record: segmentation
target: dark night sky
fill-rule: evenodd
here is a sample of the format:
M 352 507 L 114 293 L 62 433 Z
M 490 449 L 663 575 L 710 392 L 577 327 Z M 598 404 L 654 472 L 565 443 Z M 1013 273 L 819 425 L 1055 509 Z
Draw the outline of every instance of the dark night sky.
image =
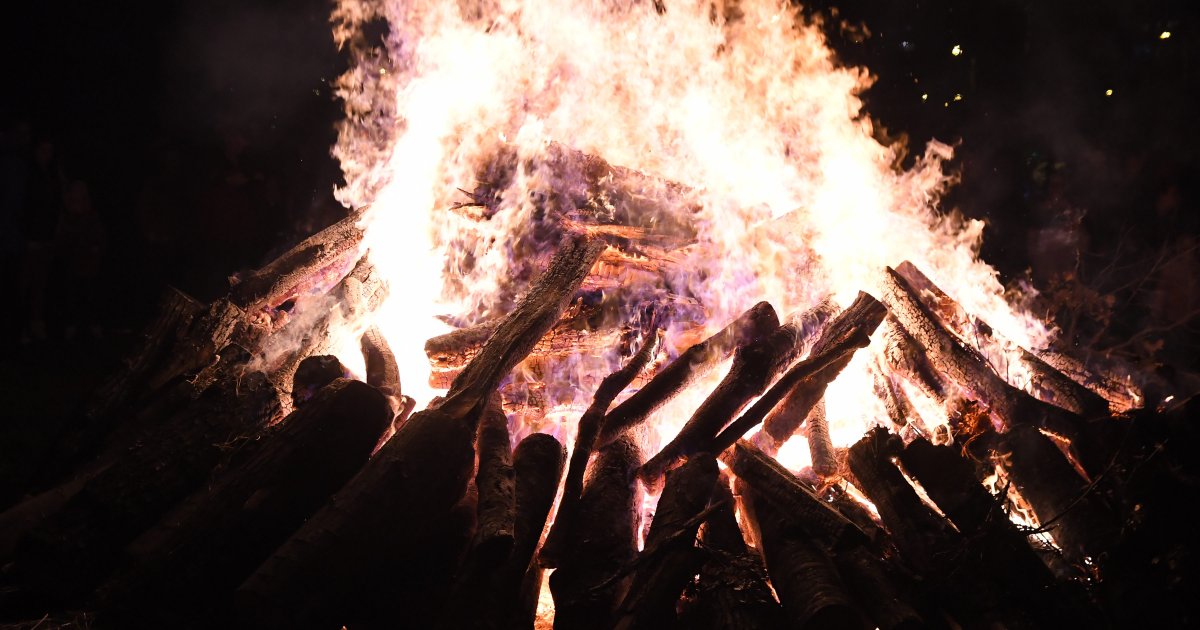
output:
M 262 256 L 329 219 L 337 211 L 330 194 L 338 169 L 328 154 L 338 109 L 327 87 L 343 63 L 329 37 L 327 2 L 267 0 L 103 3 L 51 0 L 21 6 L 4 39 L 8 89 L 0 107 L 5 124 L 25 119 L 58 142 L 68 176 L 85 180 L 117 243 L 110 261 L 118 295 L 144 298 L 158 293 L 154 286 L 169 281 L 210 298 L 230 271 L 261 262 Z M 1180 1 L 894 0 L 817 0 L 808 6 L 823 15 L 832 44 L 846 62 L 868 66 L 879 81 L 866 96 L 869 111 L 892 136 L 907 133 L 916 153 L 931 136 L 960 145 L 956 165 L 964 179 L 947 203 L 990 222 L 983 255 L 1011 279 L 1029 266 L 1028 232 L 1055 220 L 1044 201 L 1052 182 L 1060 182 L 1073 206 L 1084 208 L 1091 267 L 1099 269 L 1117 248 L 1130 272 L 1103 281 L 1125 284 L 1165 241 L 1195 232 L 1197 130 L 1192 118 L 1197 92 L 1197 24 Z M 252 237 L 239 247 L 219 249 L 206 239 L 203 217 L 184 226 L 192 246 L 180 250 L 177 265 L 148 263 L 138 234 L 137 199 L 168 150 L 183 157 L 187 196 L 200 199 L 219 172 L 223 145 L 233 135 L 250 146 L 241 168 L 262 180 L 261 193 L 271 200 Z M 1144 324 L 1145 308 L 1127 313 L 1130 328 Z

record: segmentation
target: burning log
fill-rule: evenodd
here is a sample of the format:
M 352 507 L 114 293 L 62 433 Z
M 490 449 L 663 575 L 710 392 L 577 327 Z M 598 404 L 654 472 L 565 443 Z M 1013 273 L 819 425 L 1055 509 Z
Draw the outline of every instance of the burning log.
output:
M 617 607 L 627 591 L 629 579 L 609 580 L 637 557 L 636 538 L 639 500 L 635 472 L 642 462 L 640 450 L 631 436 L 626 436 L 598 451 L 579 503 L 577 525 L 572 529 L 571 554 L 565 557 L 548 579 L 555 604 L 555 626 L 562 628 L 611 628 Z
M 867 540 L 866 534 L 842 514 L 817 497 L 810 488 L 775 460 L 764 453 L 748 441 L 741 440 L 729 451 L 722 452 L 721 459 L 735 473 L 742 484 L 754 491 L 759 500 L 769 502 L 790 518 L 803 522 L 812 535 L 819 538 L 832 548 Z
M 1101 396 L 1069 378 L 1024 348 L 1020 348 L 1019 361 L 1030 374 L 1034 391 L 1042 394 L 1045 401 L 1085 417 L 1104 416 L 1108 414 L 1108 403 Z M 920 295 L 928 295 L 930 301 L 925 303 L 941 315 L 941 320 L 962 336 L 982 337 L 992 344 L 1003 346 L 1009 343 L 996 336 L 993 329 L 985 322 L 967 314 L 965 310 L 911 263 L 906 260 L 896 267 L 896 273 L 905 278 Z
M 847 353 L 827 367 L 806 380 L 805 386 L 793 388 L 763 420 L 763 433 L 773 441 L 772 447 L 776 449 L 794 434 L 806 417 L 811 418 L 819 425 L 815 430 L 810 425 L 809 434 L 819 442 L 814 454 L 814 464 L 820 456 L 822 469 L 830 473 L 837 467 L 831 460 L 832 447 L 828 440 L 828 429 L 823 416 L 812 416 L 811 412 L 821 399 L 827 386 L 845 367 L 852 357 L 852 353 Z M 817 356 L 851 338 L 868 338 L 879 325 L 886 313 L 885 307 L 867 293 L 860 292 L 853 304 L 831 320 L 813 345 L 811 356 Z
M 809 447 L 813 470 L 820 478 L 829 478 L 835 476 L 839 470 L 839 466 L 829 433 L 825 402 L 823 398 L 813 406 L 807 417 L 807 439 Z
M 514 452 L 514 467 L 516 474 L 516 527 L 513 553 L 508 563 L 509 570 L 499 573 L 508 577 L 504 587 L 496 589 L 503 601 L 513 601 L 504 595 L 512 590 L 512 585 L 519 583 L 516 608 L 511 617 L 515 626 L 532 627 L 544 571 L 534 559 L 538 543 L 544 530 L 566 462 L 566 449 L 558 440 L 546 434 L 537 433 L 529 436 L 520 442 Z M 524 577 L 517 579 L 518 573 Z
M 711 502 L 716 508 L 703 526 L 701 536 L 702 548 L 709 557 L 701 567 L 692 603 L 682 620 L 685 626 L 715 630 L 751 630 L 780 627 L 782 623 L 780 607 L 772 595 L 761 556 L 747 545 L 736 519 L 734 498 L 729 488 L 729 479 L 723 474 L 715 486 Z
M 194 619 L 203 612 L 214 623 L 229 613 L 230 596 L 240 582 L 359 469 L 390 422 L 392 414 L 384 397 L 376 389 L 355 380 L 338 379 L 322 389 L 312 400 L 263 434 L 248 457 L 219 472 L 209 487 L 201 490 L 128 547 L 126 568 L 110 578 L 100 590 L 97 600 L 109 611 L 137 616 L 142 624 L 151 609 L 168 620 L 182 616 Z
M 645 542 L 645 550 L 641 555 L 628 592 L 620 606 L 616 628 L 620 630 L 663 627 L 674 623 L 677 603 L 686 585 L 696 573 L 701 559 L 694 545 L 699 523 L 693 519 L 706 507 L 719 473 L 713 457 L 700 455 L 692 458 L 682 466 L 668 473 L 666 482 Z
M 853 599 L 861 606 L 876 628 L 883 630 L 913 630 L 926 627 L 922 617 L 898 589 L 892 577 L 887 573 L 884 563 L 865 546 L 856 545 L 847 549 L 836 551 L 833 555 L 835 566 Z
M 895 316 L 889 314 L 885 319 L 882 330 L 883 348 L 883 362 L 890 372 L 916 386 L 930 398 L 940 403 L 944 403 L 950 394 L 949 386 L 938 372 L 930 365 L 929 358 L 921 349 L 916 342 L 897 321 Z
M 783 512 L 752 489 L 739 487 L 749 513 L 758 533 L 771 582 L 779 598 L 790 627 L 851 629 L 868 627 L 851 600 L 829 557 L 811 539 L 802 526 L 787 520 Z
M 297 409 L 308 401 L 324 388 L 339 378 L 349 377 L 349 372 L 334 355 L 318 355 L 308 357 L 301 361 L 295 372 L 291 392 L 293 409 Z
M 810 318 L 802 314 L 766 334 L 754 338 L 735 350 L 733 363 L 727 375 L 693 414 L 676 437 L 642 467 L 639 476 L 649 484 L 655 483 L 666 469 L 678 460 L 702 449 L 713 442 L 719 433 L 752 398 L 762 395 L 776 378 L 804 351 L 808 336 L 815 327 Z
M 226 446 L 257 432 L 276 416 L 279 408 L 278 394 L 260 372 L 240 378 L 230 376 L 208 390 L 194 403 L 90 479 L 58 511 L 29 532 L 18 545 L 13 557 L 16 581 L 28 597 L 27 604 L 35 605 L 44 597 L 57 603 L 76 603 L 105 577 L 125 545 L 157 520 L 178 501 L 198 488 L 223 456 Z
M 889 419 L 900 435 L 905 438 L 914 433 L 922 437 L 928 437 L 926 430 L 921 424 L 921 418 L 906 395 L 883 369 L 876 364 L 872 367 L 871 371 L 873 390 L 877 398 L 883 402 Z
M 901 553 L 922 573 L 930 572 L 936 565 L 935 557 L 938 549 L 948 545 L 951 534 L 949 527 L 930 507 L 925 504 L 891 461 L 896 452 L 887 429 L 875 428 L 849 449 L 847 461 L 854 485 L 871 500 Z
M 599 254 L 602 245 L 585 239 L 566 240 L 548 269 L 534 285 L 526 297 L 457 378 L 445 399 L 437 406 L 415 414 L 348 484 L 248 578 L 237 591 L 246 617 L 271 627 L 298 623 L 342 623 L 345 615 L 357 605 L 367 609 L 381 604 L 402 577 L 392 570 L 437 536 L 444 517 L 463 497 L 475 462 L 474 440 L 485 400 L 514 365 L 521 361 L 541 336 L 554 324 Z
M 1108 548 L 1115 538 L 1117 522 L 1113 514 L 1102 504 L 1100 495 L 1091 493 L 1095 486 L 1082 478 L 1053 440 L 1032 427 L 1018 426 L 1000 436 L 995 449 L 999 458 L 1004 461 L 1013 485 L 1037 516 L 1041 526 L 1049 530 L 1067 557 L 1076 560 L 1097 556 Z
M 465 562 L 452 594 L 438 623 L 441 628 L 491 628 L 532 627 L 542 578 L 542 569 L 532 560 L 550 510 L 565 463 L 566 453 L 562 445 L 550 435 L 535 433 L 522 440 L 513 453 L 516 486 L 514 538 L 510 554 L 497 565 L 489 563 L 485 553 L 481 556 L 478 545 Z
M 690 347 L 660 371 L 647 383 L 635 393 L 616 407 L 606 416 L 597 441 L 598 447 L 609 444 L 629 429 L 643 422 L 655 411 L 712 369 L 731 354 L 738 347 L 756 338 L 764 336 L 779 325 L 778 318 L 771 306 L 765 302 L 760 302 L 744 313 L 720 331 L 707 339 Z
M 318 306 L 316 320 L 302 317 L 288 322 L 264 341 L 261 345 L 272 381 L 283 390 L 290 386 L 300 363 L 309 356 L 325 353 L 331 350 L 336 326 L 377 308 L 387 296 L 387 283 L 364 256 L 354 267 L 325 297 L 334 301 L 332 306 Z
M 313 293 L 323 293 L 342 279 L 359 258 L 363 232 L 357 225 L 367 211 L 365 207 L 351 212 L 343 219 L 306 239 L 264 267 L 234 279 L 230 295 L 232 302 L 248 312 L 277 308 L 282 304 L 301 295 Z
M 360 339 L 360 347 L 365 360 L 366 382 L 380 390 L 391 399 L 397 400 L 402 396 L 401 379 L 397 362 L 394 354 L 379 328 L 373 325 L 368 328 L 362 335 Z
M 636 354 L 622 368 L 605 378 L 598 387 L 592 403 L 580 419 L 576 436 L 576 440 L 556 518 L 539 555 L 541 566 L 556 567 L 562 554 L 565 550 L 565 543 L 572 537 L 571 530 L 575 523 L 579 501 L 582 494 L 585 471 L 592 455 L 601 425 L 612 402 L 646 366 L 657 352 L 662 336 L 661 331 L 651 323 L 651 331 Z
M 857 330 L 850 336 L 845 338 L 819 354 L 813 355 L 795 364 L 764 394 L 744 413 L 711 441 L 711 452 L 721 452 L 733 445 L 748 431 L 759 424 L 776 405 L 795 389 L 818 389 L 823 390 L 826 384 L 821 375 L 831 366 L 843 360 L 847 355 L 869 343 L 869 330 Z
M 477 516 L 478 524 L 474 551 L 483 563 L 493 566 L 509 555 L 513 544 L 515 511 L 515 485 L 507 417 L 502 409 L 499 394 L 492 394 L 485 407 L 480 422 L 477 444 L 478 464 L 475 482 L 479 494 Z
M 997 375 L 979 353 L 945 329 L 907 281 L 893 269 L 888 268 L 885 275 L 883 301 L 901 325 L 926 352 L 941 371 L 977 398 L 1009 426 L 1021 424 L 1041 427 L 1066 439 L 1089 475 L 1098 475 L 1107 463 L 1111 450 L 1095 442 L 1082 418 L 1060 408 L 1041 401 L 1010 385 Z

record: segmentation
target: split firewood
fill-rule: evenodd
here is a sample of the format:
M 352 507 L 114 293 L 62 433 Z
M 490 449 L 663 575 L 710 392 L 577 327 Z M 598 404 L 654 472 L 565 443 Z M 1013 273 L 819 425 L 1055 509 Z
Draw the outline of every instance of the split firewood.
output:
M 870 370 L 872 378 L 872 388 L 877 398 L 883 402 L 889 419 L 903 439 L 915 434 L 923 438 L 930 438 L 928 431 L 922 423 L 922 419 L 905 393 L 897 385 L 890 376 L 878 363 L 873 363 Z
M 252 456 L 218 472 L 215 478 L 127 548 L 125 568 L 109 579 L 95 597 L 96 604 L 118 618 L 131 614 L 139 625 L 154 617 L 167 625 L 182 617 L 194 624 L 200 615 L 215 624 L 228 623 L 232 593 L 239 583 L 361 467 L 392 418 L 385 396 L 362 382 L 341 378 L 322 388 L 312 400 L 260 436 Z
M 747 545 L 735 515 L 736 506 L 730 489 L 728 476 L 723 474 L 715 486 L 711 502 L 716 508 L 703 526 L 700 538 L 706 559 L 701 567 L 690 603 L 681 620 L 683 626 L 707 630 L 751 630 L 779 628 L 783 626 L 780 606 L 772 595 L 761 556 Z
M 542 568 L 532 561 L 556 492 L 565 465 L 566 453 L 563 445 L 550 435 L 535 433 L 522 440 L 513 453 L 513 467 L 516 479 L 516 516 L 511 554 L 498 565 L 491 564 L 473 549 L 464 562 L 452 593 L 437 625 L 442 628 L 498 629 L 516 627 L 532 627 L 536 609 L 536 602 L 542 579 Z
M 539 554 L 539 561 L 544 568 L 557 566 L 562 554 L 569 552 L 565 544 L 572 538 L 572 531 L 577 515 L 578 504 L 583 490 L 584 475 L 593 452 L 601 424 L 612 402 L 649 363 L 656 354 L 662 338 L 662 331 L 651 322 L 651 329 L 638 352 L 620 369 L 606 377 L 597 388 L 592 403 L 582 416 L 578 424 L 576 439 L 555 521 Z
M 775 591 L 778 595 L 790 627 L 821 629 L 852 629 L 869 627 L 850 598 L 831 560 L 802 527 L 786 519 L 783 511 L 749 487 L 744 487 L 739 483 L 738 488 L 745 502 L 762 546 L 768 573 Z
M 646 538 L 643 558 L 633 575 L 628 592 L 620 607 L 615 628 L 622 630 L 665 627 L 674 624 L 676 617 L 676 606 L 685 587 L 699 569 L 701 558 L 694 544 L 699 523 L 690 524 L 708 503 L 718 476 L 716 461 L 710 456 L 701 455 L 692 458 L 685 464 L 669 473 Z
M 826 388 L 851 360 L 853 353 L 848 353 L 806 382 L 806 386 L 793 388 L 763 420 L 763 433 L 774 441 L 773 448 L 777 449 L 795 433 L 801 422 L 810 417 L 820 424 L 815 431 L 810 427 L 809 435 L 815 435 L 820 444 L 814 454 L 826 457 L 821 463 L 822 467 L 830 472 L 837 467 L 828 460 L 832 447 L 827 441 L 828 430 L 821 415 L 811 416 L 812 410 L 822 398 Z M 879 325 L 886 313 L 885 307 L 868 294 L 860 291 L 855 301 L 828 323 L 813 346 L 811 355 L 816 356 L 851 338 L 868 338 Z
M 919 298 L 914 288 L 894 270 L 887 268 L 884 280 L 883 300 L 899 323 L 928 354 L 929 358 L 939 370 L 986 406 L 997 417 L 1010 427 L 1019 424 L 1041 427 L 1065 439 L 1088 475 L 1100 475 L 1109 460 L 1112 449 L 1096 441 L 1082 418 L 1066 410 L 1041 401 L 1007 383 L 994 372 L 979 352 L 945 329 L 932 312 Z
M 515 511 L 515 483 L 507 418 L 502 407 L 499 394 L 495 392 L 486 403 L 480 422 L 477 444 L 478 462 L 475 484 L 479 494 L 477 514 L 478 524 L 473 552 L 482 564 L 494 566 L 509 555 L 513 546 Z
M 806 420 L 806 436 L 809 448 L 813 472 L 823 479 L 834 477 L 839 471 L 839 466 L 829 433 L 825 402 L 823 397 L 812 407 Z
M 360 247 L 364 233 L 358 225 L 368 208 L 364 207 L 350 212 L 345 218 L 304 240 L 264 267 L 234 279 L 230 295 L 233 302 L 248 312 L 272 309 L 300 295 L 325 292 L 338 283 L 354 265 L 361 255 Z
M 377 388 L 393 401 L 398 401 L 402 395 L 400 372 L 394 353 L 378 326 L 372 325 L 360 337 L 360 346 L 365 362 L 365 379 L 367 383 Z M 400 406 L 394 402 L 394 406 Z
M 343 614 L 359 605 L 376 606 L 407 579 L 393 569 L 419 553 L 437 534 L 445 515 L 463 498 L 475 463 L 474 439 L 485 400 L 509 372 L 557 320 L 603 247 L 584 238 L 565 241 L 548 269 L 460 375 L 442 402 L 412 416 L 345 487 L 301 528 L 238 589 L 245 619 L 273 627 L 317 623 L 342 624 Z
M 722 453 L 720 458 L 734 473 L 743 484 L 753 489 L 757 497 L 770 502 L 790 518 L 804 522 L 811 535 L 819 539 L 831 548 L 867 541 L 867 535 L 849 519 L 816 496 L 811 488 L 772 458 L 747 441 L 741 439 L 733 448 Z
M 1042 400 L 1086 417 L 1104 416 L 1108 414 L 1108 402 L 1099 395 L 1055 369 L 1025 348 L 1019 348 L 1019 361 L 1032 379 L 1032 389 Z M 934 309 L 944 323 L 960 337 L 967 339 L 975 339 L 1000 347 L 1016 345 L 1002 338 L 986 322 L 968 313 L 909 261 L 904 261 L 894 270 L 900 275 L 921 295 L 927 298 L 926 304 Z
M 616 609 L 629 585 L 629 576 L 616 580 L 609 580 L 637 557 L 636 536 L 638 529 L 640 497 L 635 472 L 642 462 L 640 451 L 633 436 L 628 435 L 597 451 L 580 501 L 577 526 L 572 529 L 571 554 L 564 557 L 556 570 L 550 575 L 549 582 L 555 605 L 555 625 L 563 628 L 612 628 Z
M 28 533 L 18 545 L 14 557 L 14 575 L 29 604 L 76 604 L 110 572 L 123 547 L 180 500 L 199 488 L 225 454 L 227 446 L 256 433 L 276 417 L 280 404 L 278 394 L 260 372 L 243 377 L 229 376 L 207 391 L 192 405 L 153 432 L 87 482 L 57 512 Z
M 702 342 L 691 346 L 665 367 L 635 393 L 616 407 L 606 416 L 597 442 L 598 447 L 610 443 L 630 428 L 642 423 L 655 411 L 701 377 L 709 372 L 741 345 L 767 334 L 779 325 L 778 318 L 771 306 L 765 302 L 760 302 L 744 313 L 720 331 Z
M 339 378 L 348 378 L 350 374 L 337 357 L 332 355 L 318 355 L 305 358 L 298 366 L 295 373 L 291 390 L 292 403 L 293 409 L 297 409 L 313 397 L 326 386 Z
M 787 369 L 806 348 L 806 332 L 814 327 L 805 323 L 805 317 L 800 314 L 767 334 L 752 339 L 735 350 L 733 362 L 726 376 L 687 421 L 676 436 L 643 466 L 639 474 L 643 481 L 651 485 L 656 484 L 665 470 L 681 458 L 697 452 L 713 442 L 717 435 L 742 409 L 752 399 L 763 394 L 775 379 Z
M 945 547 L 952 536 L 952 531 L 947 523 L 927 505 L 923 502 L 892 461 L 897 449 L 886 429 L 875 428 L 849 449 L 847 460 L 852 483 L 870 499 L 900 552 L 918 572 L 929 573 L 935 568 L 937 550 Z

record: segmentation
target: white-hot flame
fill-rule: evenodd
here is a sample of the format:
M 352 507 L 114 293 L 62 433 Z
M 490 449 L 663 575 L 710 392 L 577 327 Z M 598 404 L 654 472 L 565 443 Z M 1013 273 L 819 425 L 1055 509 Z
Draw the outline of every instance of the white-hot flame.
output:
M 503 313 L 512 299 L 498 297 L 533 254 L 513 238 L 538 210 L 529 195 L 549 176 L 536 168 L 519 170 L 497 195 L 487 221 L 450 210 L 480 186 L 479 176 L 503 150 L 524 158 L 537 157 L 553 142 L 695 190 L 699 209 L 691 218 L 699 243 L 685 252 L 666 284 L 703 304 L 711 333 L 759 300 L 769 300 L 781 315 L 805 308 L 831 293 L 846 307 L 859 289 L 874 293 L 882 268 L 909 259 L 970 311 L 1020 346 L 1040 347 L 1048 332 L 1037 320 L 1008 306 L 994 270 L 976 258 L 983 224 L 934 211 L 949 179 L 941 170 L 952 149 L 935 141 L 907 171 L 896 168 L 898 149 L 876 141 L 858 95 L 871 83 L 865 70 L 838 66 L 818 27 L 804 22 L 793 8 L 774 0 L 671 2 L 662 15 L 649 3 L 566 0 L 340 0 L 335 16 L 342 39 L 376 16 L 390 27 L 386 54 L 362 55 L 361 64 L 342 80 L 343 93 L 358 117 L 347 125 L 336 150 L 348 177 L 340 198 L 349 205 L 372 205 L 364 221 L 371 260 L 391 283 L 391 298 L 375 316 L 401 362 L 404 390 L 422 405 L 436 392 L 423 388 L 430 370 L 421 345 L 447 327 L 434 316 L 451 316 L 466 324 Z M 845 446 L 885 415 L 871 393 L 868 352 L 862 352 L 826 394 L 833 441 Z M 669 439 L 708 390 L 699 386 L 656 415 L 658 440 Z M 581 374 L 555 374 L 578 391 L 552 402 L 579 410 L 593 393 Z M 595 361 L 574 361 L 566 371 L 596 370 Z M 614 351 L 604 358 L 610 368 L 619 360 Z

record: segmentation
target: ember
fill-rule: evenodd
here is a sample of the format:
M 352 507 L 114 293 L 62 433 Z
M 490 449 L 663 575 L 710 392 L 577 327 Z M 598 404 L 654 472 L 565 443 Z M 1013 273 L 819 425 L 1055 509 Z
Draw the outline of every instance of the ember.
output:
M 340 198 L 355 211 L 258 270 L 235 278 L 228 296 L 205 306 L 172 290 L 138 354 L 96 399 L 87 429 L 100 454 L 60 485 L 1 514 L 6 615 L 86 608 L 114 627 L 241 624 L 257 627 L 733 627 L 877 628 L 1101 625 L 1114 603 L 1097 588 L 1125 558 L 1138 495 L 1124 487 L 1144 466 L 1167 478 L 1170 467 L 1145 447 L 1183 418 L 1184 405 L 1151 412 L 1130 376 L 1075 359 L 1051 327 L 1007 298 L 994 270 L 977 257 L 983 224 L 936 211 L 951 148 L 934 142 L 908 171 L 897 167 L 899 147 L 880 144 L 860 111 L 866 72 L 837 66 L 817 27 L 772 0 L 695 4 L 342 2 L 335 12 L 336 32 L 359 62 L 340 82 L 349 115 L 336 150 L 348 177 Z M 386 48 L 366 45 L 363 28 L 377 18 L 390 25 Z

